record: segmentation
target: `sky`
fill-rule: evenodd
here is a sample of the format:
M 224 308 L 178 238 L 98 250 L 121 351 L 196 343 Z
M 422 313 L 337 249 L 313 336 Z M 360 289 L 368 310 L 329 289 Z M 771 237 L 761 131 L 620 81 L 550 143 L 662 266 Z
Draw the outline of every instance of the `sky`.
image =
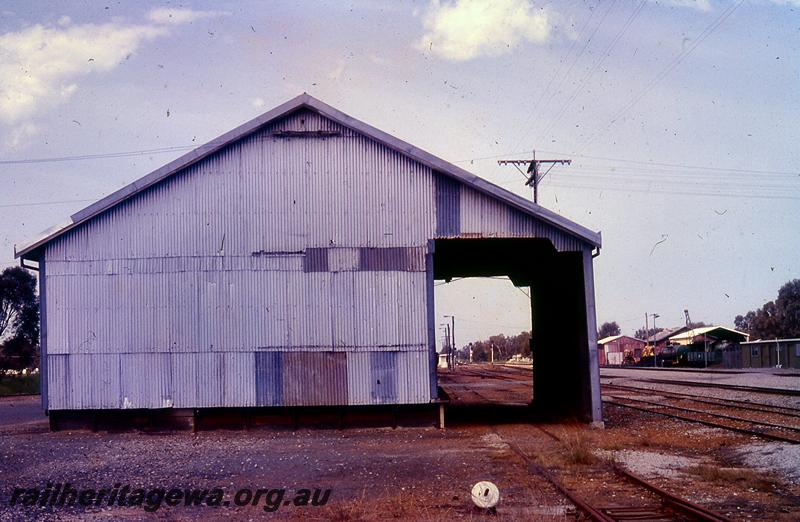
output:
M 532 197 L 519 172 L 496 161 L 507 158 L 569 158 L 573 164 L 553 168 L 540 185 L 540 204 L 602 234 L 604 247 L 595 262 L 597 322 L 616 321 L 628 335 L 644 324 L 644 313 L 659 313 L 658 326 L 681 326 L 686 308 L 693 320 L 732 326 L 734 317 L 774 299 L 781 284 L 800 276 L 800 9 L 800 0 L 586 0 L 534 2 L 523 0 L 402 2 L 342 1 L 320 2 L 35 2 L 6 0 L 0 7 L 0 268 L 14 265 L 13 250 L 81 208 L 205 142 L 305 91 L 349 114 L 521 195 Z M 456 342 L 461 344 L 499 333 L 511 335 L 530 328 L 529 289 L 517 289 L 505 280 L 459 280 L 436 286 L 437 323 L 456 315 Z

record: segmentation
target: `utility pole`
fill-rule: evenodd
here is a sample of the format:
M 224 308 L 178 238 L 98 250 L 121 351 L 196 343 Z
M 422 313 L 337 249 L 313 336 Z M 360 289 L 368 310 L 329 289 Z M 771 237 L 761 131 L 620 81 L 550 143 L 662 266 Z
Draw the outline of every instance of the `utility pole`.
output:
M 443 316 L 451 318 L 451 323 L 452 327 L 450 331 L 451 333 L 451 345 L 453 352 L 453 367 L 455 368 L 457 348 L 456 344 L 455 335 L 455 319 L 454 315 L 445 315 Z
M 649 317 L 648 319 L 649 314 L 645 311 L 645 333 L 646 347 L 650 345 L 650 338 L 649 321 Z
M 533 187 L 534 197 L 534 203 L 538 203 L 538 186 L 540 182 L 550 171 L 556 164 L 568 165 L 571 164 L 571 159 L 559 159 L 537 160 L 534 149 L 532 159 L 528 160 L 507 159 L 498 161 L 498 165 L 504 165 L 509 164 L 513 165 L 522 173 L 526 176 L 527 180 L 525 184 Z M 540 175 L 542 164 L 549 164 L 550 166 L 545 173 Z M 528 165 L 527 172 L 524 174 L 518 165 Z
M 451 340 L 450 326 L 449 323 L 446 327 L 446 336 L 448 349 L 447 347 L 447 353 L 448 365 L 450 369 L 452 369 L 453 353 L 452 343 Z
M 446 356 L 446 362 L 449 370 L 451 365 L 451 353 L 449 343 L 450 336 L 449 333 L 449 324 L 440 324 L 439 326 L 444 328 L 443 347 L 443 352 Z
M 655 313 L 653 315 L 652 313 L 653 321 L 653 351 L 654 363 L 654 367 L 657 367 L 656 344 L 656 337 L 657 333 L 656 324 L 656 318 L 660 318 L 660 314 Z

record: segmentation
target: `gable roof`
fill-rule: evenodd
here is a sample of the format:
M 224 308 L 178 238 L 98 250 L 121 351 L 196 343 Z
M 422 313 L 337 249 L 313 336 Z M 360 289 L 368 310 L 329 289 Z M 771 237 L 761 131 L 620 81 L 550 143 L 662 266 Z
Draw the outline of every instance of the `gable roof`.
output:
M 749 338 L 749 334 L 725 327 L 721 326 L 707 326 L 689 330 L 675 335 L 670 336 L 670 340 L 683 341 L 689 341 L 698 336 L 707 335 L 718 338 L 735 340 L 740 338 L 746 340 Z
M 690 329 L 685 326 L 679 326 L 681 327 L 668 328 L 661 330 L 655 334 L 647 337 L 646 340 L 647 343 L 651 343 L 653 342 L 658 343 L 666 339 L 686 331 Z
M 616 335 L 606 337 L 602 339 L 598 340 L 598 344 L 604 345 L 622 338 L 626 338 L 643 343 L 645 343 L 645 341 L 641 339 L 634 337 L 622 334 Z
M 304 93 L 247 122 L 176 159 L 77 212 L 71 216 L 71 222 L 14 252 L 17 258 L 32 254 L 47 243 L 187 167 L 198 162 L 266 125 L 297 110 L 308 109 L 366 136 L 432 169 L 455 179 L 572 235 L 597 248 L 601 247 L 601 234 L 590 230 L 467 171 L 348 115 L 305 93 Z

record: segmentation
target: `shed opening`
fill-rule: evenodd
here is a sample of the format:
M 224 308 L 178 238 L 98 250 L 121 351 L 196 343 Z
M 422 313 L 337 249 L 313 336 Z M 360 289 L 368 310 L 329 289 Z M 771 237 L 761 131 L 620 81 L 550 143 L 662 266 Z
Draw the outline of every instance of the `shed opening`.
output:
M 530 287 L 530 296 L 532 335 L 530 343 L 533 366 L 532 404 L 524 413 L 529 420 L 550 419 L 594 421 L 601 419 L 599 396 L 592 391 L 599 380 L 593 342 L 595 345 L 594 292 L 591 276 L 591 251 L 575 252 L 557 252 L 549 240 L 536 238 L 469 238 L 465 239 L 436 239 L 433 246 L 433 280 L 446 281 L 456 278 L 506 276 L 517 287 Z

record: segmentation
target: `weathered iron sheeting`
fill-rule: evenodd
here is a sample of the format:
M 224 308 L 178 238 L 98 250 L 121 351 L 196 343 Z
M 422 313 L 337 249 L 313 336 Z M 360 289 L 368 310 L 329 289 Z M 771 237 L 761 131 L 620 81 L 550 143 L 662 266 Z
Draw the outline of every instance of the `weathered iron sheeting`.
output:
M 307 351 L 285 352 L 252 352 L 103 354 L 48 355 L 49 404 L 51 409 L 137 409 L 274 406 L 396 404 L 429 403 L 427 349 L 423 347 L 417 351 L 405 352 L 397 350 L 362 352 Z
M 119 370 L 121 385 L 119 399 L 119 408 L 130 409 L 144 409 L 167 408 L 174 406 L 172 363 L 173 359 L 171 355 L 166 353 L 139 353 L 135 354 L 119 354 L 120 366 Z M 57 386 L 58 381 L 53 384 Z
M 47 276 L 49 353 L 130 353 L 280 350 L 307 349 L 311 347 L 331 347 L 335 350 L 366 350 L 384 345 L 403 351 L 427 345 L 425 272 L 325 272 L 220 270 L 222 271 Z
M 290 352 L 283 354 L 283 405 L 293 406 L 312 405 L 341 405 L 348 404 L 347 395 L 347 354 L 340 352 Z
M 468 186 L 454 181 L 437 172 L 435 186 L 437 207 L 436 238 L 461 237 L 501 237 L 544 238 L 549 239 L 557 251 L 581 251 L 588 248 L 588 244 L 582 239 L 549 224 Z

